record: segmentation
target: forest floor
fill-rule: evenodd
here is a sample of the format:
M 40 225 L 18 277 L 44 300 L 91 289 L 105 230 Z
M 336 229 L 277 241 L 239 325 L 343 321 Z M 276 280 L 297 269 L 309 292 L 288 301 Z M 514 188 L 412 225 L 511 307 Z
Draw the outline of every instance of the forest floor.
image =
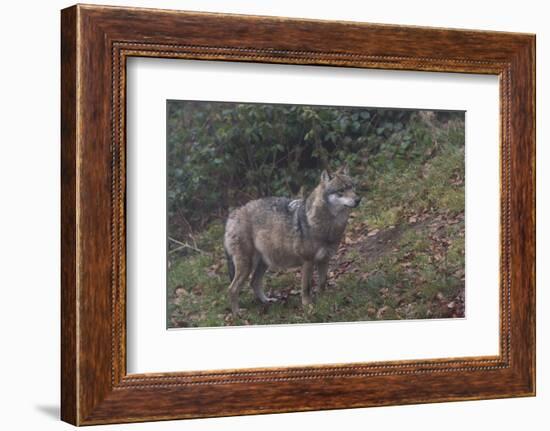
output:
M 214 221 L 200 233 L 193 236 L 193 247 L 198 250 L 186 249 L 169 255 L 167 321 L 167 327 L 209 327 L 213 326 L 277 324 L 465 317 L 464 278 L 464 247 L 465 243 L 463 149 L 450 146 L 439 149 L 438 154 L 418 163 L 411 163 L 406 169 L 373 178 L 359 178 L 369 184 L 361 205 L 351 213 L 347 229 L 337 253 L 330 261 L 327 290 L 318 293 L 316 277 L 314 281 L 314 305 L 304 309 L 300 302 L 300 269 L 266 274 L 264 281 L 266 294 L 278 300 L 267 307 L 257 302 L 249 285 L 242 288 L 239 300 L 243 312 L 241 317 L 232 319 L 227 292 L 229 281 L 223 249 L 223 221 Z
M 187 260 L 170 265 L 169 327 L 209 326 L 382 320 L 464 317 L 464 267 L 459 263 L 464 236 L 464 216 L 446 217 L 442 215 L 433 216 L 428 214 L 407 224 L 369 231 L 363 223 L 351 221 L 345 238 L 330 264 L 327 290 L 318 293 L 316 277 L 314 281 L 315 305 L 305 311 L 301 305 L 299 269 L 267 274 L 264 280 L 266 294 L 278 301 L 265 307 L 256 301 L 251 289 L 247 286 L 242 288 L 239 305 L 245 310 L 235 322 L 231 314 L 227 294 L 229 282 L 223 250 L 212 249 L 212 254 L 195 256 L 192 267 Z M 217 232 L 219 226 L 210 229 Z

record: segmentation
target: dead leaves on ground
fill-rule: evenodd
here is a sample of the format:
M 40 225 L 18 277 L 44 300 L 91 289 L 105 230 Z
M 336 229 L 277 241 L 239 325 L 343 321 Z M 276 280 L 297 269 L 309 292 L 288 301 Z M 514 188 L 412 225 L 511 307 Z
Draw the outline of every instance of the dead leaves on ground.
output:
M 343 277 L 352 273 L 358 282 L 367 286 L 371 277 L 378 276 L 385 270 L 377 266 L 378 259 L 390 259 L 393 265 L 391 271 L 396 270 L 410 281 L 408 283 L 398 282 L 381 288 L 377 293 L 379 300 L 366 308 L 364 319 L 374 320 L 464 316 L 464 289 L 457 295 L 446 297 L 441 291 L 428 298 L 423 292 L 427 282 L 422 268 L 417 260 L 421 254 L 432 268 L 445 268 L 449 249 L 458 237 L 464 238 L 464 226 L 452 230 L 448 228 L 464 222 L 463 214 L 438 213 L 426 210 L 420 213 L 404 215 L 403 223 L 385 228 L 369 228 L 365 220 L 356 216 L 352 216 L 344 237 L 330 264 L 327 291 L 343 293 L 338 301 L 331 305 L 325 322 L 347 313 L 354 300 L 345 293 L 347 286 Z M 225 293 L 227 274 L 225 258 L 220 253 L 215 255 L 211 264 L 206 267 L 204 283 L 198 283 L 194 286 L 178 285 L 172 291 L 169 301 L 175 311 L 169 316 L 173 327 L 195 326 L 205 319 L 204 302 L 205 289 L 210 289 L 214 286 L 221 291 L 214 302 L 209 299 L 209 308 L 219 308 L 218 320 L 225 325 L 249 325 L 257 323 L 246 318 L 234 319 L 229 309 Z M 284 304 L 294 304 L 288 313 L 304 313 L 300 304 L 300 269 L 291 270 L 266 277 L 266 293 Z M 404 252 L 400 243 L 404 235 L 412 232 L 423 239 L 421 248 L 412 248 Z M 463 266 L 448 274 L 464 283 L 465 275 Z M 269 313 L 269 307 L 263 307 L 260 311 L 261 316 Z M 283 276 L 289 277 L 288 284 L 280 281 Z M 314 291 L 318 290 L 316 276 L 314 282 Z M 455 238 L 449 235 L 450 230 L 454 232 Z M 184 302 L 190 306 L 180 307 Z M 278 281 L 274 284 L 270 279 Z

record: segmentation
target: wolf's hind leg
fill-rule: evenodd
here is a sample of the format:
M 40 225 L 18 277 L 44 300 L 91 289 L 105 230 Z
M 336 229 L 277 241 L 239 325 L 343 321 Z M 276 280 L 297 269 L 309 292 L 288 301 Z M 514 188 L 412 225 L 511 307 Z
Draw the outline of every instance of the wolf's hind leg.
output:
M 314 267 L 313 262 L 305 262 L 302 266 L 302 289 L 301 293 L 302 305 L 306 306 L 312 304 L 311 292 L 311 288 L 313 271 Z
M 252 275 L 251 284 L 256 297 L 259 301 L 265 304 L 267 303 L 276 301 L 276 299 L 266 296 L 263 290 L 263 285 L 262 283 L 263 277 L 267 269 L 267 265 L 263 261 L 261 257 L 256 264 L 255 268 Z
M 235 318 L 238 316 L 239 312 L 238 298 L 240 290 L 242 286 L 246 281 L 250 275 L 252 263 L 249 259 L 240 259 L 233 257 L 235 266 L 235 274 L 233 279 L 229 287 L 229 296 L 233 317 Z

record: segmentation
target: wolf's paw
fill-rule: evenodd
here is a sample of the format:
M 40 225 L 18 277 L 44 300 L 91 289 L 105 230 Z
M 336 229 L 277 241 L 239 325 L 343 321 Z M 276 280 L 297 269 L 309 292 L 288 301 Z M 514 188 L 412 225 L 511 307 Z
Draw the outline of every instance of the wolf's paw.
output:
M 264 305 L 268 305 L 270 304 L 278 301 L 278 299 L 274 297 L 263 296 L 263 297 L 258 298 L 260 302 Z
M 305 304 L 303 304 L 303 309 L 305 314 L 307 315 L 311 315 L 314 311 L 314 305 L 311 301 L 311 303 Z
M 231 315 L 232 315 L 233 320 L 235 320 L 243 317 L 244 313 L 248 310 L 245 308 L 240 308 L 233 310 Z
M 313 305 L 313 301 L 312 297 L 308 295 L 309 296 L 302 296 L 302 305 L 305 307 L 311 306 Z

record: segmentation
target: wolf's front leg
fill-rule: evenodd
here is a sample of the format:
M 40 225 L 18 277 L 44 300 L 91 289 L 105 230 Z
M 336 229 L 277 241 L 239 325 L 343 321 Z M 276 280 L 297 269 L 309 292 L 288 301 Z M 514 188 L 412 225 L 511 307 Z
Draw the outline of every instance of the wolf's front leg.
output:
M 313 262 L 305 262 L 302 266 L 302 289 L 301 293 L 302 303 L 305 306 L 312 304 L 311 291 L 312 278 L 314 265 L 313 266 Z
M 317 265 L 317 272 L 319 283 L 319 290 L 323 292 L 326 288 L 327 280 L 327 276 L 329 264 L 329 259 L 328 259 L 321 261 L 317 262 L 316 267 Z

